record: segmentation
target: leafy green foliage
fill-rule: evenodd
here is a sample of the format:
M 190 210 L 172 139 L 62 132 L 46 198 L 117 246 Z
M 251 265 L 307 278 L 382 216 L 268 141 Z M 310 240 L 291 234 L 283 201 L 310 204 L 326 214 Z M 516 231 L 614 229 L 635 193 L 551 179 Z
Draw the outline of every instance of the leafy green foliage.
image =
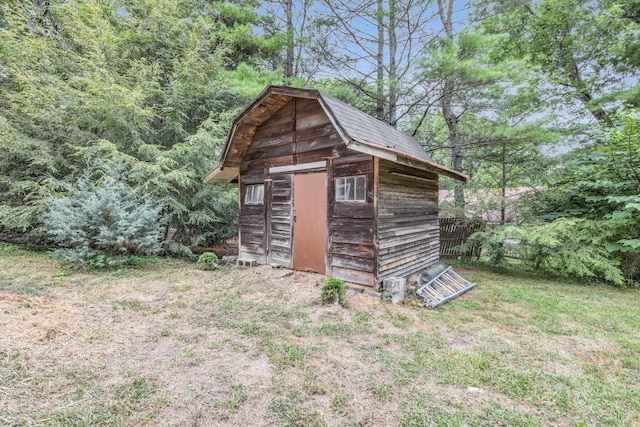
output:
M 562 168 L 558 169 L 552 179 L 550 188 L 531 197 L 528 201 L 528 217 L 546 220 L 554 220 L 558 218 L 583 218 L 595 221 L 601 225 L 592 230 L 594 238 L 610 252 L 609 258 L 614 258 L 620 261 L 620 268 L 627 280 L 633 281 L 638 279 L 638 267 L 640 263 L 640 182 L 640 112 L 636 110 L 622 110 L 611 118 L 611 124 L 600 124 L 593 133 L 594 145 L 569 154 Z
M 11 0 L 0 6 L 0 111 L 0 233 L 33 232 L 41 225 L 46 198 L 65 190 L 57 186 L 58 181 L 74 182 L 81 174 L 86 164 L 98 159 L 124 164 L 135 173 L 133 185 L 165 202 L 164 210 L 179 242 L 186 245 L 201 243 L 214 244 L 237 231 L 235 189 L 204 184 L 200 178 L 215 164 L 231 120 L 242 105 L 264 87 L 263 83 L 252 85 L 235 69 L 253 70 L 278 48 L 278 41 L 253 33 L 258 20 L 253 3 L 242 1 L 226 2 L 157 0 L 136 0 L 124 2 L 83 1 L 47 2 L 46 6 L 60 26 L 60 32 L 38 17 L 40 12 L 33 3 Z
M 627 18 L 620 3 L 607 0 L 590 1 L 584 0 L 553 0 L 531 1 L 527 0 L 519 2 L 483 2 L 493 8 L 493 16 L 485 20 L 485 26 L 491 32 L 505 34 L 498 57 L 503 58 L 523 58 L 540 74 L 538 79 L 530 79 L 529 84 L 543 93 L 546 101 L 558 111 L 562 108 L 567 112 L 574 110 L 577 102 L 582 105 L 582 111 L 592 114 L 595 119 L 607 121 L 607 112 L 603 109 L 612 105 L 611 100 L 625 98 L 625 92 L 634 87 L 628 83 L 637 81 L 638 69 L 619 57 L 628 57 L 627 52 L 633 52 L 631 40 L 637 40 L 638 24 Z
M 191 261 L 196 261 L 196 256 L 189 247 L 172 240 L 163 242 L 163 247 L 164 253 L 172 257 L 179 258 Z
M 339 303 L 344 302 L 344 298 L 346 293 L 346 289 L 344 281 L 340 279 L 333 277 L 328 277 L 325 282 L 322 288 L 321 295 L 322 302 L 326 304 L 332 303 L 337 298 Z
M 16 130 L 4 116 L 0 114 L 0 231 L 11 232 L 24 232 L 33 227 L 42 212 L 46 208 L 43 198 L 52 193 L 55 188 L 54 184 L 44 176 L 57 172 L 57 168 L 55 160 L 52 155 L 51 148 L 46 142 L 30 138 Z
M 197 268 L 201 270 L 209 271 L 217 269 L 218 258 L 216 254 L 211 252 L 205 252 L 200 255 L 197 261 Z
M 457 167 L 471 178 L 468 189 L 495 189 L 494 206 L 482 206 L 477 203 L 468 210 L 460 186 L 450 179 L 443 179 L 442 184 L 444 188 L 456 187 L 455 204 L 446 210 L 459 218 L 470 213 L 480 214 L 487 211 L 506 211 L 507 200 L 501 195 L 510 187 L 539 185 L 550 162 L 541 152 L 541 145 L 555 142 L 557 136 L 546 127 L 544 118 L 531 119 L 532 115 L 538 112 L 539 106 L 537 100 L 523 84 L 530 77 L 531 72 L 523 61 L 516 59 L 497 59 L 497 53 L 505 36 L 485 33 L 481 28 L 457 31 L 452 37 L 436 37 L 427 44 L 427 56 L 422 60 L 421 71 L 425 81 L 438 88 L 433 94 L 433 103 L 442 103 L 442 115 L 426 114 L 416 123 L 418 137 L 439 162 Z
M 87 264 L 94 268 L 102 268 L 107 265 L 109 258 L 126 254 L 154 254 L 160 250 L 161 225 L 165 221 L 161 219 L 162 203 L 148 194 L 140 194 L 126 183 L 124 175 L 109 168 L 101 170 L 86 170 L 75 184 L 61 183 L 67 195 L 47 198 L 49 208 L 44 217 L 44 224 L 53 241 L 62 248 L 54 250 L 55 255 L 68 261 Z
M 602 229 L 607 227 L 602 222 L 561 218 L 549 223 L 526 227 L 507 226 L 474 233 L 467 244 L 480 244 L 487 253 L 492 264 L 498 266 L 508 265 L 507 256 L 511 255 L 518 258 L 531 270 L 561 277 L 575 277 L 585 279 L 596 278 L 618 285 L 625 284 L 624 276 L 618 267 L 619 263 L 611 254 L 603 243 L 606 234 L 602 233 Z

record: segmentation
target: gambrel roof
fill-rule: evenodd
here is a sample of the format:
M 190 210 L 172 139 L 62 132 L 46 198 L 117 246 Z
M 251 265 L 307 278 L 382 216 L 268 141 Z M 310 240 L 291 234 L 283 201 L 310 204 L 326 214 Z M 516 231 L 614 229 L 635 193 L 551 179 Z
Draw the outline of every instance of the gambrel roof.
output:
M 432 171 L 465 182 L 469 180 L 467 176 L 437 163 L 431 159 L 416 139 L 377 119 L 337 99 L 318 90 L 296 88 L 285 86 L 269 86 L 257 97 L 255 101 L 236 117 L 224 145 L 221 157 L 217 165 L 204 176 L 203 181 L 211 183 L 231 182 L 237 178 L 241 164 L 257 128 L 293 98 L 317 99 L 343 141 L 349 149 L 420 169 Z

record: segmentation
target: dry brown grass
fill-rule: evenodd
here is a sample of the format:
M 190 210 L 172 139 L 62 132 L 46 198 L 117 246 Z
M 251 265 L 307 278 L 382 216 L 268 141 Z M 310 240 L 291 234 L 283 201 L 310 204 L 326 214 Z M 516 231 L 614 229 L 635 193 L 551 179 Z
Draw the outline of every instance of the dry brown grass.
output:
M 292 426 L 505 425 L 640 424 L 638 336 L 640 296 L 633 292 L 502 277 L 491 273 L 465 270 L 464 274 L 479 283 L 475 290 L 433 312 L 409 303 L 397 306 L 348 291 L 346 307 L 320 305 L 321 276 L 264 267 L 204 272 L 189 264 L 177 262 L 138 270 L 68 275 L 50 258 L 17 250 L 0 253 L 0 425 L 171 425 L 234 426 L 287 425 Z

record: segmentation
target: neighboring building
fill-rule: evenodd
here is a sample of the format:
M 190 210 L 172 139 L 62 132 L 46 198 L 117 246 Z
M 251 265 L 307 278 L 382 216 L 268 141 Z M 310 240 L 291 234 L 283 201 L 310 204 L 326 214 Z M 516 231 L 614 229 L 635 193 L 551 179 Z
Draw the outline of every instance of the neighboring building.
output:
M 439 261 L 438 192 L 438 175 L 442 174 L 466 182 L 468 177 L 434 162 L 415 139 L 340 101 L 317 90 L 270 86 L 234 120 L 218 165 L 203 178 L 208 183 L 237 182 L 239 187 L 240 218 L 239 257 L 260 263 L 277 264 L 293 269 L 314 271 L 364 285 L 376 287 L 386 277 L 408 277 Z

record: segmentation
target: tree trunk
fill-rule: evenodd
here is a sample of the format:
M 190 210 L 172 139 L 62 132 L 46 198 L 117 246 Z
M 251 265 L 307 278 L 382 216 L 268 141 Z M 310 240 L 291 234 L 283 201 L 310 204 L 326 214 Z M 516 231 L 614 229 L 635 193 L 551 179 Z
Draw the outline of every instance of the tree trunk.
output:
M 451 148 L 452 160 L 452 169 L 458 172 L 463 172 L 463 154 L 462 145 L 458 130 L 458 118 L 453 109 L 453 100 L 455 88 L 455 83 L 453 79 L 447 76 L 444 79 L 442 98 L 442 112 L 449 131 L 449 140 Z M 453 42 L 453 14 L 454 0 L 449 0 L 446 10 L 442 0 L 438 0 L 438 11 L 447 37 Z M 466 205 L 464 194 L 463 185 L 462 181 L 454 181 L 454 204 L 457 217 L 464 218 Z
M 376 99 L 376 118 L 384 122 L 384 17 L 383 0 L 377 0 L 377 7 L 378 41 L 376 61 L 377 61 Z
M 397 73 L 396 52 L 397 48 L 396 27 L 396 0 L 389 0 L 389 19 L 388 32 L 389 54 L 389 67 L 388 84 L 389 88 L 388 123 L 396 127 L 397 115 L 397 99 L 398 101 L 397 86 L 398 80 Z
M 458 131 L 458 118 L 453 110 L 452 105 L 453 83 L 450 79 L 446 79 L 444 86 L 444 94 L 442 102 L 442 112 L 448 128 L 449 134 L 449 141 L 451 145 L 452 159 L 452 169 L 462 173 L 463 169 L 463 156 L 460 138 Z M 456 215 L 461 218 L 465 217 L 465 209 L 466 205 L 462 181 L 454 181 L 454 203 Z
M 581 76 L 577 65 L 572 55 L 571 60 L 572 62 L 570 66 L 571 70 L 569 76 L 571 83 L 576 90 L 578 99 L 580 100 L 595 118 L 600 122 L 604 121 L 606 123 L 610 124 L 611 120 L 603 109 L 599 107 L 594 109 L 589 104 L 593 99 L 593 98 Z
M 284 77 L 286 83 L 291 83 L 291 78 L 293 77 L 294 55 L 294 40 L 293 17 L 293 0 L 286 0 L 286 31 L 287 37 L 286 54 L 285 73 Z
M 52 14 L 49 7 L 50 5 L 50 0 L 31 0 L 36 9 L 40 11 L 41 16 L 37 17 L 38 23 L 42 24 L 45 19 L 49 21 L 53 28 L 58 33 L 62 31 L 62 28 L 55 18 Z

